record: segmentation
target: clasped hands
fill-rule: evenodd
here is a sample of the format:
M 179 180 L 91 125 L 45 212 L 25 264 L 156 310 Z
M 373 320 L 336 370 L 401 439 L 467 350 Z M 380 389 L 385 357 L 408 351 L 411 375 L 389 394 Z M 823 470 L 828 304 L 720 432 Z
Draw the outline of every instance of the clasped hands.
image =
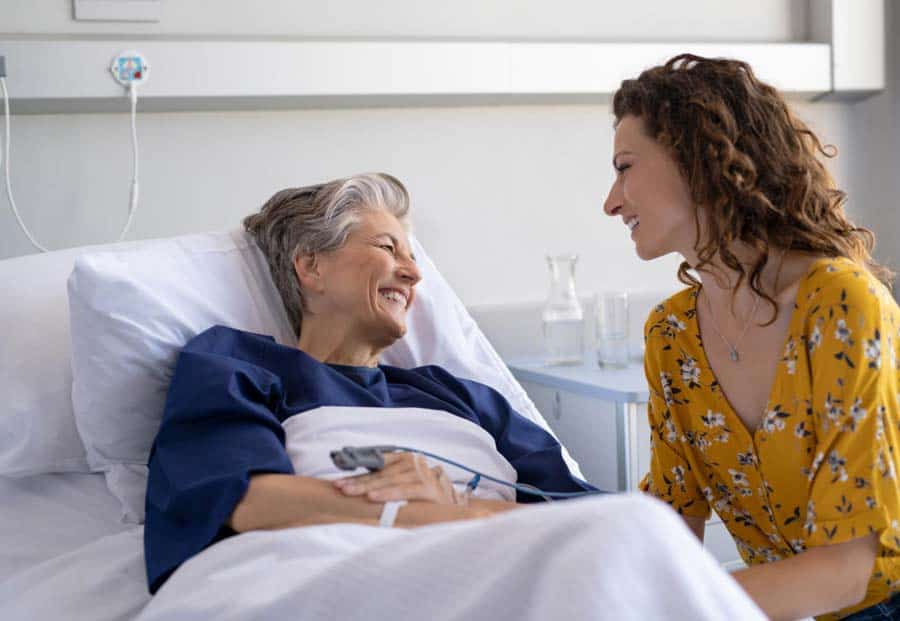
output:
M 418 454 L 407 452 L 400 453 L 385 453 L 383 457 L 385 465 L 381 470 L 334 480 L 332 484 L 346 496 L 364 496 L 368 501 L 380 503 L 399 500 L 415 500 L 428 501 L 438 504 L 468 505 L 468 493 L 457 492 L 449 478 L 441 466 L 429 467 L 424 457 Z

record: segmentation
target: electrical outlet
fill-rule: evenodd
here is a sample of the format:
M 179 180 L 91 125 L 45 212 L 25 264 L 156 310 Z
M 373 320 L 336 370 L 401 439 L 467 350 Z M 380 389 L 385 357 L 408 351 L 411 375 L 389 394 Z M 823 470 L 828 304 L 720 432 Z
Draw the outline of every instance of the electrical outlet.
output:
M 109 68 L 113 78 L 119 83 L 124 86 L 139 85 L 143 83 L 148 79 L 150 68 L 146 58 L 139 52 L 133 51 L 126 51 L 120 53 L 112 60 Z

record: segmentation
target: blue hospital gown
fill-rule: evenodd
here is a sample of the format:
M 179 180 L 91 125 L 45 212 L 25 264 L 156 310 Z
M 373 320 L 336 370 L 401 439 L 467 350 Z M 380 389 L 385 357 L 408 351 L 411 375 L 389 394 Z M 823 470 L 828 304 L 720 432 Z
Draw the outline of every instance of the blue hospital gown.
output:
M 514 411 L 501 393 L 477 382 L 457 378 L 439 366 L 426 366 L 408 370 L 384 365 L 372 368 L 324 364 L 294 347 L 279 345 L 272 338 L 216 325 L 194 338 L 181 350 L 168 392 L 163 419 L 150 455 L 144 539 L 145 556 L 150 593 L 155 593 L 182 563 L 220 540 L 235 534 L 225 523 L 246 492 L 251 475 L 261 473 L 295 473 L 285 447 L 284 422 L 291 417 L 323 406 L 412 407 L 446 411 L 480 426 L 493 437 L 498 451 L 516 470 L 518 481 L 549 491 L 570 492 L 596 489 L 571 474 L 563 459 L 559 443 L 542 428 Z M 520 495 L 518 502 L 534 502 L 535 496 Z

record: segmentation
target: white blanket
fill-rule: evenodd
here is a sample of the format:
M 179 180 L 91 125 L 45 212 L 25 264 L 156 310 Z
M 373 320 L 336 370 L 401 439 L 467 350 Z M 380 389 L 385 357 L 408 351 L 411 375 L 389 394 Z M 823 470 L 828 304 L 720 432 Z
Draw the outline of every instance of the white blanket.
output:
M 342 620 L 439 621 L 482 619 L 520 621 L 555 619 L 627 619 L 754 620 L 764 618 L 756 606 L 706 552 L 677 515 L 659 501 L 637 495 L 585 499 L 524 508 L 487 519 L 436 525 L 410 530 L 339 524 L 243 534 L 218 543 L 181 566 L 139 615 L 139 621 L 330 619 Z
M 326 479 L 331 479 L 367 472 L 363 468 L 350 472 L 340 470 L 331 462 L 330 451 L 346 446 L 400 445 L 430 452 L 452 460 L 503 481 L 516 483 L 517 473 L 511 464 L 497 451 L 494 439 L 487 431 L 472 422 L 444 411 L 419 408 L 347 407 L 325 406 L 290 417 L 283 424 L 285 431 L 287 452 L 297 475 Z M 512 488 L 484 479 L 473 494 L 480 498 L 514 501 L 516 494 Z M 452 482 L 461 488 L 474 476 L 464 470 L 426 457 L 430 466 L 441 465 Z

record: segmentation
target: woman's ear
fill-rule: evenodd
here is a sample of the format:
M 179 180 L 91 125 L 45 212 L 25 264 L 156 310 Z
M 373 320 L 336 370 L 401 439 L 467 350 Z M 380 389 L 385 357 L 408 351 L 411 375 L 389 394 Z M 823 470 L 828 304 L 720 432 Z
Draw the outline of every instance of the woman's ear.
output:
M 301 289 L 318 292 L 322 292 L 322 280 L 319 268 L 317 253 L 305 253 L 297 256 L 294 260 L 294 267 Z

